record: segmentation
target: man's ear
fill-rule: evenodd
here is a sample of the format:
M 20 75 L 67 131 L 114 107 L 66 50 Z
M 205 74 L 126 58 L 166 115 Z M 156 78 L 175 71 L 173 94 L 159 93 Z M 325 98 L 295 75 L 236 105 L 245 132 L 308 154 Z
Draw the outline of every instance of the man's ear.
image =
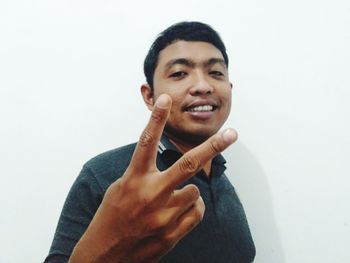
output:
M 143 99 L 147 107 L 150 111 L 152 111 L 154 106 L 155 101 L 154 100 L 154 95 L 153 91 L 149 85 L 147 84 L 143 84 L 140 89 Z

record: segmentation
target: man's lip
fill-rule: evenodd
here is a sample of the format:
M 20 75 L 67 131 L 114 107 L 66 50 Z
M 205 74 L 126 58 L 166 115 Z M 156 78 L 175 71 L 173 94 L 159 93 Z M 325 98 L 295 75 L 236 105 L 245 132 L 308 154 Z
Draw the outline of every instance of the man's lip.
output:
M 213 111 L 196 112 L 187 111 L 186 114 L 190 114 L 188 115 L 191 116 L 192 119 L 202 121 L 206 121 L 211 119 L 214 113 Z
M 202 99 L 200 100 L 196 100 L 187 105 L 184 106 L 184 109 L 185 111 L 191 108 L 197 107 L 198 106 L 202 106 L 209 105 L 213 106 L 213 109 L 217 108 L 218 105 L 217 104 L 215 100 L 211 99 L 207 99 L 203 100 Z

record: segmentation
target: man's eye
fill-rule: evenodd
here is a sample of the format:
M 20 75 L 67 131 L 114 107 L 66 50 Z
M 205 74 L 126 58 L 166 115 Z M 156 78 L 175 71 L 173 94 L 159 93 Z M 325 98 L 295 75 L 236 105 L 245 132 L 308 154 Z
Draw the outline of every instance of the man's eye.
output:
M 172 78 L 180 78 L 185 76 L 186 74 L 186 73 L 182 71 L 178 71 L 178 72 L 173 73 L 169 76 Z
M 222 72 L 218 71 L 210 71 L 210 73 L 209 74 L 216 77 L 224 76 L 224 74 Z

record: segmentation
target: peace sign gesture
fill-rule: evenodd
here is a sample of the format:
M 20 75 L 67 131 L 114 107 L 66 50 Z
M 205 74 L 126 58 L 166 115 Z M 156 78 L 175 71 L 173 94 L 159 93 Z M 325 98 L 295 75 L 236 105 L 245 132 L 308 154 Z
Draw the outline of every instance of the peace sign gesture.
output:
M 150 119 L 139 140 L 129 166 L 122 177 L 113 183 L 107 190 L 101 204 L 88 228 L 74 249 L 69 262 L 155 262 L 175 246 L 177 242 L 193 229 L 203 218 L 205 207 L 197 187 L 193 185 L 188 185 L 181 189 L 176 190 L 177 186 L 194 175 L 209 161 L 235 141 L 237 137 L 236 131 L 229 129 L 214 135 L 202 144 L 187 152 L 175 163 L 165 171 L 159 171 L 156 166 L 156 160 L 158 144 L 169 114 L 171 106 L 171 98 L 163 93 L 157 100 Z

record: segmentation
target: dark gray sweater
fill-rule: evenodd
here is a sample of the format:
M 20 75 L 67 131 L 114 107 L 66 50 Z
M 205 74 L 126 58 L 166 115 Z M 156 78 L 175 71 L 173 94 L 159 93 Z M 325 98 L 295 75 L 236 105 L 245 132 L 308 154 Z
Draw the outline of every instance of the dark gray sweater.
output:
M 202 170 L 180 187 L 190 183 L 195 184 L 199 189 L 206 207 L 204 217 L 200 224 L 177 244 L 174 249 L 162 258 L 161 262 L 184 263 L 188 262 L 211 263 L 238 263 L 253 262 L 255 255 L 255 248 L 243 208 L 233 187 L 224 173 L 226 160 L 220 154 L 213 159 L 211 173 L 209 177 Z M 136 144 L 131 144 L 99 155 L 86 163 L 71 189 L 65 202 L 57 227 L 50 251 L 45 262 L 50 263 L 60 263 L 67 262 L 74 247 L 85 231 L 93 217 L 103 198 L 105 192 L 109 185 L 122 176 L 128 166 Z M 157 159 L 157 166 L 159 170 L 165 170 L 175 162 L 181 155 L 170 141 L 163 134 L 159 147 Z

